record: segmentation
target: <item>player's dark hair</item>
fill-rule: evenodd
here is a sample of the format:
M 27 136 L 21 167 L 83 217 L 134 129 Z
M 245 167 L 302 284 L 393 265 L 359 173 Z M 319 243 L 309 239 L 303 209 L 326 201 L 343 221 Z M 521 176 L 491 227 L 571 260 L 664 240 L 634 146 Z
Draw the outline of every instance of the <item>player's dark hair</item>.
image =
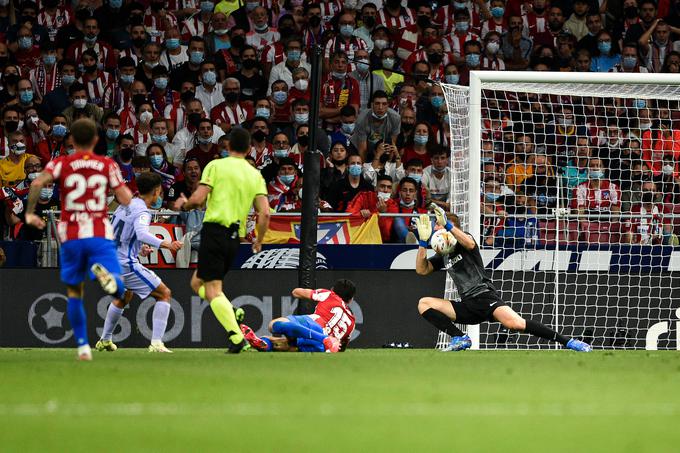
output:
M 135 181 L 140 195 L 146 195 L 151 193 L 158 187 L 162 185 L 162 180 L 159 174 L 154 172 L 142 172 L 139 176 L 135 177 Z
M 91 119 L 83 118 L 74 122 L 71 126 L 70 130 L 75 146 L 82 147 L 90 147 L 94 145 L 97 137 L 98 137 L 96 124 Z
M 232 128 L 229 137 L 229 152 L 246 153 L 250 149 L 251 143 L 251 137 L 249 132 L 245 129 L 239 127 L 237 128 Z
M 350 303 L 356 293 L 356 289 L 355 285 L 351 280 L 347 279 L 339 279 L 333 284 L 332 291 L 342 298 L 346 303 Z
M 460 229 L 461 227 L 459 216 L 453 213 L 446 213 L 447 217 L 454 225 L 456 227 Z

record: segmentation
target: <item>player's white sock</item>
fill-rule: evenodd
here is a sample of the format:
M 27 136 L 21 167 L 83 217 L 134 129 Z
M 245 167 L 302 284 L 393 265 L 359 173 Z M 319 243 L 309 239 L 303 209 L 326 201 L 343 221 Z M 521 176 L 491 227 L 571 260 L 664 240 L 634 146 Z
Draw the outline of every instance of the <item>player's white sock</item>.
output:
M 158 341 L 162 341 L 162 338 L 165 332 L 169 315 L 171 309 L 171 305 L 165 301 L 156 301 L 153 312 L 152 317 L 152 342 Z
M 124 309 L 118 308 L 112 302 L 108 308 L 101 339 L 104 340 L 111 340 L 113 332 L 118 323 L 119 320 L 123 313 Z

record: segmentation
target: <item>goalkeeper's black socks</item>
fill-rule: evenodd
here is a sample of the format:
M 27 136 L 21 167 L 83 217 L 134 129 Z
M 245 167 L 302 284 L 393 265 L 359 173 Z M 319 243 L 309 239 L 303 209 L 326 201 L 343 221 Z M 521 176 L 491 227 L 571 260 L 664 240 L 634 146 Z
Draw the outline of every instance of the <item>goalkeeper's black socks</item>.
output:
M 422 313 L 422 317 L 438 329 L 453 337 L 459 336 L 464 336 L 464 333 L 454 325 L 451 319 L 443 313 L 432 308 L 430 308 Z
M 546 326 L 541 323 L 534 321 L 530 319 L 525 319 L 526 325 L 525 332 L 534 335 L 551 341 L 555 341 L 565 346 L 568 344 L 569 339 Z

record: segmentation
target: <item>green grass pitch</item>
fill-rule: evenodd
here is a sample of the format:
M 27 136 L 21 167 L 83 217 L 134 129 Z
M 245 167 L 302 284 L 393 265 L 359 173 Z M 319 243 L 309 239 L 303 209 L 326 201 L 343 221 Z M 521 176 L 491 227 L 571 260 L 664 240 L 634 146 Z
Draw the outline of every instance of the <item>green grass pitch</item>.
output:
M 676 352 L 617 351 L 582 354 L 565 351 L 469 351 L 451 354 L 428 350 L 351 350 L 342 354 L 269 354 L 249 352 L 234 357 L 217 350 L 178 350 L 172 355 L 153 355 L 141 350 L 120 350 L 114 353 L 96 353 L 93 363 L 76 363 L 73 349 L 0 350 L 0 452 L 59 451 L 117 452 L 148 451 L 298 452 L 302 451 L 381 452 L 478 451 L 535 452 L 680 452 L 680 354 Z

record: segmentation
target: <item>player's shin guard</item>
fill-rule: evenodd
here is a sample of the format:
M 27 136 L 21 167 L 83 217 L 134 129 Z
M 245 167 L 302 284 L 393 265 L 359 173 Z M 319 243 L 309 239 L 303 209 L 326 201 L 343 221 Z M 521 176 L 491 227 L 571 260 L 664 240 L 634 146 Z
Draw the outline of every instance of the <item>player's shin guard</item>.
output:
M 152 317 L 152 336 L 151 341 L 161 341 L 166 329 L 169 315 L 171 310 L 171 305 L 165 301 L 155 301 Z
M 233 307 L 230 302 L 224 294 L 221 294 L 210 301 L 210 306 L 217 319 L 227 332 L 232 343 L 237 344 L 241 343 L 244 339 L 238 324 L 235 318 Z
M 311 339 L 322 343 L 327 336 L 322 333 L 314 331 L 301 325 L 289 322 L 278 321 L 272 324 L 272 331 L 274 334 L 283 335 L 290 337 Z
M 88 345 L 87 329 L 86 322 L 86 315 L 82 299 L 78 298 L 73 298 L 69 297 L 67 301 L 67 315 L 72 327 L 77 346 L 81 346 Z
M 113 331 L 114 331 L 124 311 L 124 309 L 119 308 L 112 303 L 109 306 L 104 324 L 103 331 L 101 338 L 103 340 L 112 340 Z
M 547 340 L 554 341 L 566 346 L 569 340 L 570 339 L 562 335 L 541 323 L 535 321 L 530 319 L 525 320 L 526 323 L 525 332 L 539 337 Z
M 454 325 L 451 319 L 443 313 L 432 308 L 430 308 L 422 313 L 422 317 L 426 320 L 431 324 L 441 331 L 444 332 L 452 337 L 459 337 L 464 335 L 464 333 Z

